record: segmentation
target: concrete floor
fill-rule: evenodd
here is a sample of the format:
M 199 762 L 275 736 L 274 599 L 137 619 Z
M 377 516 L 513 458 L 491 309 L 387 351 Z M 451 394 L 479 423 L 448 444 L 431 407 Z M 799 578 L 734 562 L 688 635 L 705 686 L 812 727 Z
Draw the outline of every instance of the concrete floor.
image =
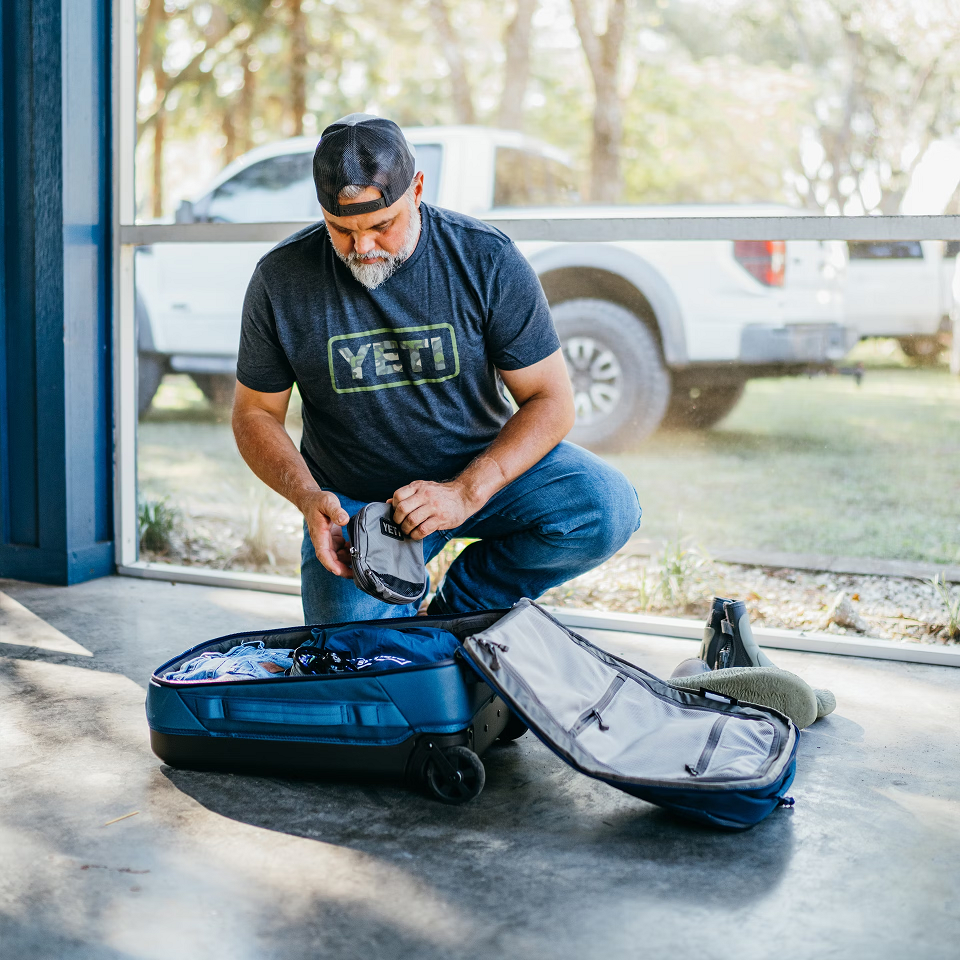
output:
M 322 783 L 177 771 L 163 765 L 150 751 L 143 707 L 145 684 L 153 667 L 199 641 L 233 631 L 301 622 L 297 597 L 113 578 L 66 589 L 0 581 L 0 949 L 3 958 L 391 958 L 540 958 L 647 957 L 690 958 L 952 958 L 960 957 L 960 670 L 777 651 L 776 662 L 837 693 L 838 711 L 803 734 L 792 810 L 780 810 L 749 832 L 733 834 L 687 825 L 640 801 L 578 775 L 528 735 L 512 745 L 495 747 L 486 755 L 487 786 L 478 800 L 452 809 L 390 783 Z M 666 672 L 695 649 L 691 642 L 596 631 L 591 639 L 655 672 Z

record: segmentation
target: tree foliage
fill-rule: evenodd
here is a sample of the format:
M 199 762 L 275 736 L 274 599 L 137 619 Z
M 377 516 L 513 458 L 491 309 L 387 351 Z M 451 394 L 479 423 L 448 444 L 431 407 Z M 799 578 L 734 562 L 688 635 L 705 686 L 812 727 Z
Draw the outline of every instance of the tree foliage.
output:
M 259 143 L 300 134 L 317 136 L 328 122 L 352 110 L 382 113 L 404 125 L 476 123 L 518 128 L 566 149 L 584 172 L 584 194 L 603 202 L 727 202 L 773 199 L 829 212 L 896 212 L 918 161 L 932 141 L 951 137 L 960 120 L 960 17 L 952 0 L 597 0 L 409 0 L 385 10 L 382 0 L 139 0 L 138 112 L 138 192 L 141 216 L 168 215 L 179 198 L 198 190 L 214 171 Z

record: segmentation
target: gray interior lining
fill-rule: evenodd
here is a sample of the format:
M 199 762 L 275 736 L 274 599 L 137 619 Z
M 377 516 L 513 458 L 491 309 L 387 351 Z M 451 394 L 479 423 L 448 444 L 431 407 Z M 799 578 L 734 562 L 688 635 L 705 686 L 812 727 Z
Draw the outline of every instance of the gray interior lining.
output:
M 723 708 L 729 717 L 710 743 L 719 712 L 695 701 L 701 698 L 677 699 L 669 691 L 660 696 L 661 680 L 644 679 L 641 671 L 625 670 L 579 642 L 530 601 L 522 601 L 511 612 L 465 645 L 470 656 L 489 667 L 492 680 L 546 738 L 587 772 L 631 780 L 673 783 L 712 780 L 756 780 L 766 775 L 785 738 L 778 734 L 776 719 L 747 708 Z

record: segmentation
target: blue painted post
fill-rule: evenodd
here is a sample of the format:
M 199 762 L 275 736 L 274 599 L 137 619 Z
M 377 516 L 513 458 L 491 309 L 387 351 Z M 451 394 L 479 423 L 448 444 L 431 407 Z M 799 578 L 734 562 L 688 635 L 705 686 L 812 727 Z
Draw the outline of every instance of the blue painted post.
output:
M 99 0 L 2 0 L 0 11 L 0 297 L 0 576 L 66 585 L 106 574 L 113 570 L 111 369 L 110 364 L 110 275 L 109 4 Z

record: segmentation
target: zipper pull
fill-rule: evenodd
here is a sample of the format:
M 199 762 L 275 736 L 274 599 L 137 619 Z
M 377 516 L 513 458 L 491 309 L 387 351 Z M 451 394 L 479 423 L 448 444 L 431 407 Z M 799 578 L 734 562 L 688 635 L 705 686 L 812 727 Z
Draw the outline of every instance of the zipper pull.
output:
M 599 711 L 594 709 L 593 714 L 596 718 L 598 722 L 598 727 L 601 732 L 605 732 L 609 729 L 609 725 L 605 724 Z
M 478 645 L 487 651 L 491 656 L 491 669 L 495 671 L 500 670 L 500 662 L 497 654 L 497 650 L 504 652 L 509 651 L 509 646 L 487 639 L 475 638 Z

